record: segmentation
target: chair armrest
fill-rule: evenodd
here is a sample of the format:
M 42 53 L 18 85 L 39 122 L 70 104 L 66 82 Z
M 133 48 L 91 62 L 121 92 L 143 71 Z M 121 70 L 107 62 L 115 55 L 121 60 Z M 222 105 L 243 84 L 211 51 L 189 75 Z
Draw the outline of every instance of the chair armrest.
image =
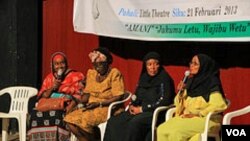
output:
M 163 111 L 168 111 L 166 110 L 170 108 L 167 106 L 161 106 L 159 107 L 158 107 L 154 110 L 152 122 L 152 128 L 155 128 L 157 121 L 159 113 Z
M 223 120 L 223 125 L 229 125 L 232 118 L 235 117 L 240 116 L 246 114 L 250 112 L 250 105 L 247 106 L 241 109 L 230 112 L 224 115 Z
M 169 110 L 173 108 L 174 106 L 175 105 L 171 105 L 169 106 L 162 106 L 158 107 L 154 110 L 153 117 L 152 122 L 153 120 L 152 125 L 153 128 L 153 124 L 156 124 L 157 119 L 160 112 L 165 111 L 167 111 L 166 114 L 168 111 L 166 110 Z
M 209 122 L 212 116 L 222 113 L 223 112 L 209 112 L 206 117 L 205 125 L 204 132 L 203 131 L 202 136 L 207 137 L 209 129 Z
M 169 106 L 162 106 L 158 107 L 154 110 L 152 122 L 151 127 L 152 128 L 151 131 L 152 137 L 152 141 L 156 140 L 155 139 L 155 134 L 156 126 L 159 114 L 160 113 L 163 111 L 166 111 L 172 107 L 174 106 L 171 105 Z
M 151 126 L 153 130 L 156 126 L 159 113 L 163 111 L 167 111 L 169 108 L 169 106 L 162 106 L 158 107 L 154 110 L 152 122 L 152 125 Z
M 212 115 L 214 115 L 214 112 L 209 112 L 206 117 L 205 125 L 204 132 L 203 131 L 204 136 L 207 136 L 209 128 L 209 122 Z
M 202 140 L 207 141 L 208 136 L 213 137 L 217 138 L 216 139 L 216 141 L 219 137 L 219 133 L 208 133 L 209 129 L 209 122 L 212 116 L 222 113 L 224 112 L 219 111 L 221 112 L 216 112 L 216 111 L 214 112 L 209 112 L 206 117 L 205 126 L 204 131 L 201 135 Z M 231 103 L 229 99 L 226 99 L 226 103 L 229 107 Z
M 172 107 L 174 108 L 170 108 L 166 113 L 165 117 L 165 121 L 166 121 L 173 117 L 176 110 L 176 107 Z
M 132 95 L 130 92 L 126 92 L 125 95 L 127 94 L 127 96 L 121 100 L 113 102 L 109 105 L 108 110 L 107 119 L 109 119 L 111 117 L 112 109 L 117 105 L 124 103 L 129 100 L 130 100 L 130 99 Z

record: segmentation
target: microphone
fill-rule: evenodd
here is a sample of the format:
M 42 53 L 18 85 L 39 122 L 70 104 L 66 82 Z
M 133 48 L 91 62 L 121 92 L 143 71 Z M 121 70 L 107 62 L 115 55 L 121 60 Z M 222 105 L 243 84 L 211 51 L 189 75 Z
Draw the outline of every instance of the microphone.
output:
M 190 71 L 188 70 L 186 71 L 185 71 L 183 80 L 182 80 L 185 85 L 187 80 L 187 79 L 190 74 Z
M 186 70 L 184 74 L 184 77 L 182 81 L 185 85 L 186 84 L 189 74 L 190 76 L 190 71 L 188 70 Z M 178 94 L 182 93 L 183 92 L 183 88 L 181 88 L 178 92 Z
M 139 106 L 140 104 L 139 100 L 138 100 L 136 95 L 135 94 L 131 96 L 131 105 L 135 106 Z
M 63 69 L 59 69 L 57 72 L 57 79 L 60 80 L 62 79 Z

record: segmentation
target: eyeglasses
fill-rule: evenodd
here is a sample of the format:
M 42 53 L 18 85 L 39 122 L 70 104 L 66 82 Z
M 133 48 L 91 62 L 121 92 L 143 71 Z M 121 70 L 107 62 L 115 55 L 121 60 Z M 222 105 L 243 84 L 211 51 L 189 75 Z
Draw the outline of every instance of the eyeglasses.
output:
M 196 62 L 189 62 L 189 65 L 199 66 L 200 64 Z

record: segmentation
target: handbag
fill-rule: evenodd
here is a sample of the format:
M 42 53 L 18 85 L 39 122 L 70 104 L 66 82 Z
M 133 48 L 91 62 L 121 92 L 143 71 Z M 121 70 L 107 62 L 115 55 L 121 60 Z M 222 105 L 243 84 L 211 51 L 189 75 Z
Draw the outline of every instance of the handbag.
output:
M 70 101 L 70 99 L 63 97 L 59 97 L 61 98 L 41 98 L 38 102 L 35 109 L 39 111 L 44 112 L 52 110 L 64 110 L 65 108 L 65 103 L 69 101 Z

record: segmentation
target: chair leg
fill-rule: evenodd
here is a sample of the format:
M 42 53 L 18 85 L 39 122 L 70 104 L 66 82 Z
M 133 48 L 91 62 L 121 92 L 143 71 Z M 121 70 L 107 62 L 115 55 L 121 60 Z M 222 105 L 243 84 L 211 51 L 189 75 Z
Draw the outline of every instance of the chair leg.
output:
M 77 139 L 75 135 L 71 132 L 71 134 L 70 141 L 77 141 Z
M 106 127 L 107 122 L 105 122 L 98 125 L 98 126 L 100 130 L 101 137 L 101 141 L 103 141 L 104 137 L 104 135 Z
M 215 141 L 220 141 L 220 136 L 219 135 L 215 137 Z
M 9 119 L 7 118 L 2 118 L 2 141 L 7 141 L 8 139 L 8 133 L 9 123 Z
M 19 135 L 20 141 L 26 141 L 26 117 L 21 117 L 21 119 L 16 119 L 18 120 L 19 130 Z
M 151 140 L 154 141 L 156 140 L 156 129 L 154 127 L 152 130 L 151 128 L 151 132 L 152 136 L 151 134 Z

